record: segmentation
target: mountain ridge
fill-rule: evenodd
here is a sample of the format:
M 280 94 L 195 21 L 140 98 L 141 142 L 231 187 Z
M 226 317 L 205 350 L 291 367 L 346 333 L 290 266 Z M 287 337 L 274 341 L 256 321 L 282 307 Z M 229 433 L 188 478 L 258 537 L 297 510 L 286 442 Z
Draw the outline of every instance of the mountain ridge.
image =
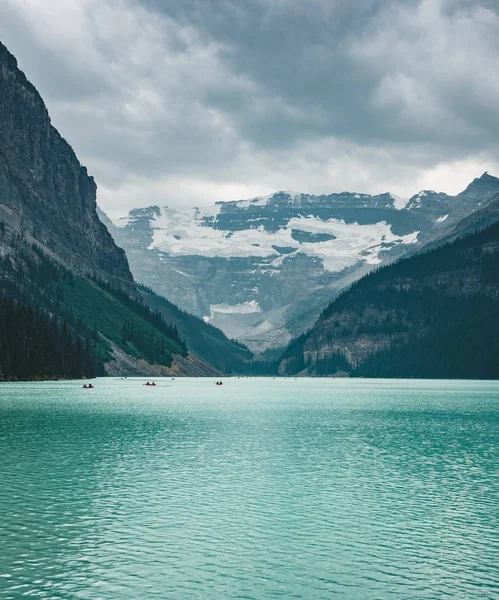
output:
M 499 180 L 485 172 L 456 196 L 425 189 L 409 198 L 404 206 L 392 193 L 373 195 L 348 192 L 318 195 L 282 192 L 243 200 L 217 202 L 209 207 L 182 211 L 157 205 L 131 210 L 126 218 L 106 221 L 113 237 L 126 250 L 132 271 L 137 279 L 177 305 L 221 328 L 229 337 L 238 339 L 255 352 L 282 345 L 309 328 L 332 298 L 372 269 L 409 254 L 450 232 L 461 220 L 488 202 L 499 189 Z

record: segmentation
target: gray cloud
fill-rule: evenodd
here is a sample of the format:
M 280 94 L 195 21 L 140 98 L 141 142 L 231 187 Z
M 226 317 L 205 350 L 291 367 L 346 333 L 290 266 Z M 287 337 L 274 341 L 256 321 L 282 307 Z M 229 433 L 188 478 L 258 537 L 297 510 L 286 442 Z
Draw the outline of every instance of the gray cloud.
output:
M 499 56 L 499 17 L 496 2 L 485 0 L 363 0 L 361 4 L 332 0 L 202 0 L 45 0 L 42 4 L 23 0 L 5 0 L 0 6 L 0 35 L 43 96 L 57 126 L 98 180 L 100 204 L 113 215 L 149 203 L 194 204 L 264 193 L 283 188 L 312 192 L 350 190 L 376 192 L 389 190 L 407 196 L 424 186 L 455 192 L 486 168 L 499 173 L 499 80 L 496 74 Z

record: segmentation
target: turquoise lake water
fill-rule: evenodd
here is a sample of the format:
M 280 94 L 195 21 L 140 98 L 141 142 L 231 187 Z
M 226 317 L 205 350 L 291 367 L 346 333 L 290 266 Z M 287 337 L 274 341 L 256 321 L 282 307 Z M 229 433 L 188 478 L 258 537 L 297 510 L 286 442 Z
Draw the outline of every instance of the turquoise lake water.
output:
M 0 384 L 0 598 L 110 599 L 330 599 L 499 599 L 499 382 L 481 382 L 231 378 L 220 388 L 208 379 L 157 380 L 157 388 L 144 388 L 141 380 L 97 380 L 95 390 L 84 390 L 75 382 Z

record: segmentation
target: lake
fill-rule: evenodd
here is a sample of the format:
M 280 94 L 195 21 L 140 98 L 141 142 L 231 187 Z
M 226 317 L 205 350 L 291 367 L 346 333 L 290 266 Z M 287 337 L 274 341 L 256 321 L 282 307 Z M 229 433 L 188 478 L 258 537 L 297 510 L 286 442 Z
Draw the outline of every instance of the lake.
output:
M 481 599 L 499 597 L 499 382 L 308 379 L 224 379 L 225 385 L 217 387 L 212 379 L 159 379 L 155 388 L 144 387 L 140 379 L 98 379 L 93 390 L 82 390 L 79 382 L 0 384 L 0 598 L 112 599 L 327 599 Z

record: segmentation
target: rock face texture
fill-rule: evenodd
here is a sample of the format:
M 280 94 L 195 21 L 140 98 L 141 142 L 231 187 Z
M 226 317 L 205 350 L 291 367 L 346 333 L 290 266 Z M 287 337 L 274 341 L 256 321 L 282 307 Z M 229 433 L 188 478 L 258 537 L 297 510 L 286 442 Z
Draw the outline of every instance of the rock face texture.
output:
M 133 280 L 124 251 L 117 247 L 109 233 L 96 215 L 96 184 L 85 167 L 81 165 L 71 147 L 52 125 L 45 104 L 36 89 L 19 69 L 13 55 L 0 42 L 0 219 L 31 242 L 36 242 L 48 252 L 71 268 L 104 281 L 130 294 L 137 296 Z
M 319 196 L 289 192 L 279 192 L 266 197 L 219 203 L 202 210 L 196 209 L 185 213 L 166 207 L 154 206 L 132 210 L 126 217 L 113 222 L 101 215 L 118 244 L 125 248 L 134 277 L 181 307 L 223 330 L 229 337 L 238 339 L 257 352 L 270 347 L 285 346 L 290 339 L 311 327 L 325 306 L 344 289 L 373 269 L 416 251 L 424 245 L 449 233 L 459 221 L 490 203 L 499 190 L 499 179 L 485 173 L 455 197 L 425 189 L 405 202 L 388 193 L 373 195 L 346 192 Z

